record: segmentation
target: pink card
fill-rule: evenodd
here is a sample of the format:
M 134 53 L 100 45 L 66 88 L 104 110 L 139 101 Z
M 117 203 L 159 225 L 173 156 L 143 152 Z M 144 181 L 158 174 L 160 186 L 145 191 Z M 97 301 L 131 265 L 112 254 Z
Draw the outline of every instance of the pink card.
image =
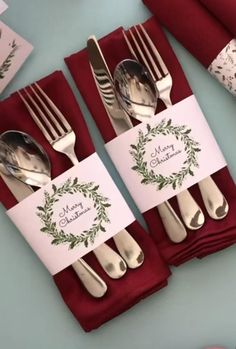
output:
M 31 52 L 33 48 L 33 46 L 17 34 L 1 21 L 0 22 L 0 94 L 6 86 L 14 76 L 24 62 Z
M 4 12 L 8 7 L 8 5 L 2 0 L 0 0 L 0 14 Z

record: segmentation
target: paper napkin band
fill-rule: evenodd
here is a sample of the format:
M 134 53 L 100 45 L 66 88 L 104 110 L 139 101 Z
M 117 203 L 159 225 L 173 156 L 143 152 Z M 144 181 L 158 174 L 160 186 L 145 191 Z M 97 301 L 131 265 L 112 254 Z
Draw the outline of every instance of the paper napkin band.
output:
M 51 182 L 28 197 L 7 212 L 8 215 L 18 228 L 49 271 L 53 275 L 67 267 L 130 225 L 135 219 L 132 213 L 99 157 L 95 152 L 90 156 L 78 164 L 51 181 Z M 30 220 L 26 219 L 30 216 Z
M 125 183 L 140 211 L 143 213 L 156 206 L 168 200 L 226 166 L 226 162 L 222 154 L 202 112 L 194 95 L 192 95 L 154 116 L 150 118 L 148 122 L 144 122 L 127 131 L 113 140 L 106 144 L 106 148 L 117 169 Z M 209 154 L 214 154 L 214 156 L 209 156 Z
M 218 80 L 227 90 L 235 96 L 236 96 L 236 39 L 232 39 L 222 50 L 213 61 L 208 68 L 208 70 L 214 78 Z

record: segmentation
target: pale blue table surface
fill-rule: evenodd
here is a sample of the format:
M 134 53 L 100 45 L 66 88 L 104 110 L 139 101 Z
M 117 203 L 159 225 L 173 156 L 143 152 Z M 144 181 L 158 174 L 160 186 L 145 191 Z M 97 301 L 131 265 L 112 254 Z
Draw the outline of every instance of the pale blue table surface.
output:
M 79 348 L 100 349 L 109 347 L 115 349 L 121 348 L 138 349 L 144 348 L 171 349 L 195 349 L 212 344 L 221 344 L 228 348 L 235 348 L 236 344 L 236 245 L 201 261 L 192 261 L 174 270 L 167 288 L 143 301 L 127 312 L 114 319 L 94 332 L 85 334 L 62 301 L 50 275 L 5 215 L 3 207 L 0 211 L 0 349 L 7 349 L 70 349 Z M 63 57 L 84 47 L 88 36 L 94 33 L 98 38 L 121 25 L 128 26 L 146 19 L 150 14 L 140 0 L 71 0 L 67 1 L 57 0 L 8 0 L 9 8 L 0 18 L 13 29 L 31 42 L 34 46 L 33 53 L 0 98 L 8 96 L 11 92 L 57 69 L 62 69 L 69 81 L 83 111 L 98 152 L 137 216 L 138 212 L 126 191 L 103 148 L 103 142 L 88 111 L 77 90 L 63 61 Z M 195 59 L 170 37 L 171 42 L 214 133 L 228 162 L 234 178 L 236 178 L 235 140 L 236 122 L 236 101 L 227 91 L 211 78 Z

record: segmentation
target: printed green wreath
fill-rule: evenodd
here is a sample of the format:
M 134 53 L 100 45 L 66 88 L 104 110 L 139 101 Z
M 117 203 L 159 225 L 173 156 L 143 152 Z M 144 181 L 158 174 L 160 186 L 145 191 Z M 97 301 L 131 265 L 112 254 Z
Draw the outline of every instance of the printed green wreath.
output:
M 189 175 L 194 176 L 193 167 L 199 167 L 197 160 L 197 152 L 200 152 L 199 143 L 192 139 L 189 135 L 191 131 L 186 125 L 178 126 L 173 126 L 170 118 L 167 122 L 164 118 L 158 125 L 152 128 L 148 123 L 147 126 L 147 132 L 145 133 L 140 130 L 138 136 L 138 142 L 136 145 L 132 144 L 130 145 L 132 149 L 130 153 L 136 165 L 131 168 L 142 176 L 141 184 L 152 184 L 157 185 L 157 189 L 160 190 L 167 186 L 171 185 L 175 191 L 176 187 L 181 187 L 186 176 Z M 174 135 L 176 139 L 182 141 L 186 147 L 184 149 L 187 155 L 187 159 L 185 160 L 181 169 L 178 173 L 173 173 L 169 176 L 164 176 L 160 174 L 155 174 L 154 170 L 149 170 L 147 167 L 147 163 L 144 159 L 145 152 L 145 147 L 148 142 L 152 141 L 152 139 L 158 135 Z
M 52 185 L 53 193 L 50 195 L 46 190 L 44 193 L 45 201 L 43 206 L 38 206 L 37 208 L 39 212 L 37 213 L 44 225 L 40 230 L 45 233 L 53 237 L 51 244 L 57 245 L 65 243 L 69 243 L 69 249 L 73 249 L 75 246 L 83 244 L 87 247 L 89 243 L 93 244 L 96 236 L 99 231 L 105 232 L 104 223 L 109 223 L 110 221 L 107 214 L 107 208 L 111 206 L 108 202 L 108 198 L 101 195 L 98 191 L 99 185 L 94 186 L 94 182 L 84 183 L 78 183 L 78 178 L 71 179 L 70 177 L 62 186 L 57 188 L 54 184 Z M 73 194 L 78 192 L 81 193 L 85 198 L 89 198 L 93 200 L 97 215 L 90 229 L 89 230 L 85 230 L 78 236 L 71 233 L 67 235 L 62 229 L 58 230 L 56 226 L 56 222 L 53 222 L 52 218 L 53 214 L 53 205 L 65 194 Z
M 15 40 L 13 40 L 11 44 L 11 50 L 9 54 L 4 61 L 0 67 L 0 79 L 4 79 L 5 75 L 8 71 L 10 68 L 12 64 L 12 59 L 14 58 L 16 50 L 17 51 L 19 47 L 18 45 L 17 45 Z

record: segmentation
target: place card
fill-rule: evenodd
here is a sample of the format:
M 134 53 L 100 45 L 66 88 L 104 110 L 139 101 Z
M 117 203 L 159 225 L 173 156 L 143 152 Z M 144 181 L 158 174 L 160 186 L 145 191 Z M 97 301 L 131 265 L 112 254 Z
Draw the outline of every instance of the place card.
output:
M 0 20 L 0 93 L 1 93 L 17 72 L 31 52 L 33 48 L 33 46 L 20 36 L 11 29 L 5 24 Z
M 4 12 L 8 7 L 8 5 L 2 0 L 0 0 L 0 14 Z

